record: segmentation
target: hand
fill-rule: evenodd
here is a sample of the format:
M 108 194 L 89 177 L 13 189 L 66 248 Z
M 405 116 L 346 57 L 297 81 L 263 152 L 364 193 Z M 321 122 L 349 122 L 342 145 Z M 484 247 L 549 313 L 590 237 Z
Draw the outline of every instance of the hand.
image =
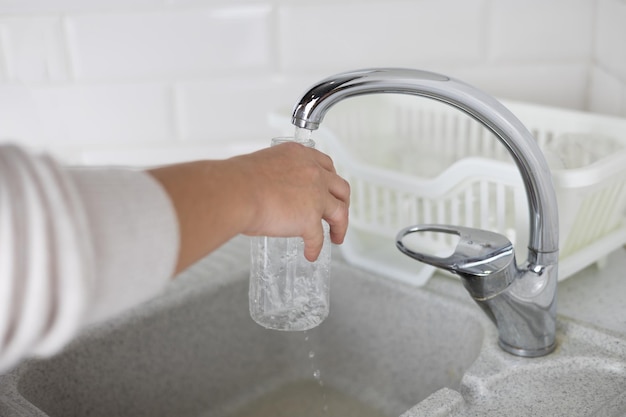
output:
M 305 244 L 305 257 L 311 261 L 317 259 L 323 245 L 323 231 L 321 223 L 322 218 L 330 225 L 331 242 L 338 244 L 342 243 L 347 229 L 350 192 L 349 183 L 337 175 L 331 158 L 317 150 L 308 148 L 296 143 L 285 143 L 264 150 L 232 159 L 238 171 L 245 174 L 252 203 L 253 211 L 249 222 L 242 233 L 249 235 L 264 235 L 276 237 L 302 237 Z
M 252 236 L 263 235 L 278 237 L 303 237 L 305 244 L 305 256 L 310 262 L 318 258 L 323 242 L 322 218 L 330 225 L 331 242 L 342 244 L 347 229 L 350 191 L 349 183 L 336 174 L 332 160 L 323 153 L 296 143 L 285 143 L 253 153 L 219 161 L 199 161 L 153 169 L 148 172 L 164 187 L 172 202 L 178 218 L 180 234 L 180 250 L 176 273 L 181 271 L 236 235 L 241 233 Z

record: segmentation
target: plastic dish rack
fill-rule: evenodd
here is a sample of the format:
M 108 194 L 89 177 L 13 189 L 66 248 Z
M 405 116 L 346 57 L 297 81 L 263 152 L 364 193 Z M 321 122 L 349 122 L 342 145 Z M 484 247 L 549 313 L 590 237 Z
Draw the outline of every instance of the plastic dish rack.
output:
M 503 233 L 515 244 L 517 262 L 525 261 L 529 229 L 529 211 L 522 179 L 508 152 L 490 131 L 464 113 L 443 103 L 411 96 L 390 94 L 358 97 L 337 104 L 326 116 L 319 130 L 313 136 L 318 148 L 331 155 L 340 174 L 350 182 L 352 191 L 349 230 L 341 250 L 347 261 L 364 268 L 418 285 L 424 284 L 434 272 L 433 267 L 421 264 L 401 254 L 395 247 L 395 234 L 406 226 L 423 223 L 436 223 L 469 226 Z M 608 254 L 626 243 L 626 120 L 580 112 L 512 102 L 503 102 L 535 136 L 551 168 L 559 206 L 560 246 L 559 280 L 563 280 L 590 264 L 603 261 Z M 443 254 L 453 251 L 457 239 L 449 234 L 422 234 L 421 241 L 411 242 L 427 252 Z

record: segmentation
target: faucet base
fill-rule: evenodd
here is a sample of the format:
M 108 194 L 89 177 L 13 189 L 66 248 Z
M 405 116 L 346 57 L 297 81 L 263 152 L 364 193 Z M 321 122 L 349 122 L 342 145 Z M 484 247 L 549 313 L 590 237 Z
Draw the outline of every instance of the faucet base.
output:
M 517 356 L 531 358 L 540 357 L 549 354 L 554 351 L 557 345 L 556 342 L 546 347 L 537 349 L 525 349 L 512 346 L 503 341 L 499 339 L 498 343 L 501 348 L 507 352 Z

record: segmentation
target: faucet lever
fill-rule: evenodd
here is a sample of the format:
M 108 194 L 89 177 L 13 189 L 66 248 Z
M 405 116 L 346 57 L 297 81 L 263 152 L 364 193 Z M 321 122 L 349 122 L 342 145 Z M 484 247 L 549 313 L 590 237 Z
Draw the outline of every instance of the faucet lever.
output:
M 397 234 L 396 245 L 401 252 L 417 260 L 451 272 L 460 276 L 463 280 L 465 286 L 474 298 L 481 299 L 493 297 L 507 288 L 514 281 L 516 274 L 516 265 L 513 244 L 503 235 L 489 231 L 467 227 L 435 224 L 411 226 L 403 229 Z M 446 257 L 433 256 L 411 249 L 410 243 L 405 241 L 406 236 L 422 232 L 432 232 L 456 235 L 460 238 L 452 254 Z

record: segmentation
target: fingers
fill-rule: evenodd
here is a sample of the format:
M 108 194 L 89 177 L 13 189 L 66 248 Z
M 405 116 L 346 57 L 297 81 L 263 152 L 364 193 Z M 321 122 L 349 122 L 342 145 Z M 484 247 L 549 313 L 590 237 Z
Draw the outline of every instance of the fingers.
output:
M 331 227 L 330 233 L 332 242 L 336 244 L 342 244 L 347 230 L 349 213 L 350 197 L 351 192 L 349 183 L 341 177 L 337 175 L 333 175 L 330 182 L 329 187 L 330 196 L 327 200 L 323 217 Z
M 318 258 L 322 249 L 324 241 L 324 236 L 322 224 L 320 221 L 316 226 L 313 224 L 310 229 L 305 232 L 302 237 L 304 242 L 304 256 L 308 261 L 313 262 Z
M 333 243 L 338 244 L 343 243 L 348 225 L 350 188 L 348 182 L 336 175 L 335 185 L 329 191 L 324 207 L 324 211 L 321 217 L 330 225 L 330 238 Z M 323 246 L 323 228 L 319 220 L 314 220 L 312 225 L 308 231 L 303 236 L 305 247 L 304 254 L 307 260 L 312 261 L 316 260 Z
M 327 191 L 326 200 L 322 202 L 323 206 L 322 219 L 326 220 L 330 227 L 330 233 L 331 241 L 336 244 L 342 244 L 347 230 L 351 189 L 348 182 L 337 174 L 331 157 L 323 153 L 316 150 L 312 150 L 315 156 L 315 161 L 328 173 L 325 177 Z M 310 254 L 318 256 L 317 244 L 324 239 L 316 234 L 314 239 L 311 239 L 311 245 Z M 321 232 L 321 227 L 316 227 L 316 232 Z
M 342 244 L 347 231 L 349 208 L 347 203 L 341 200 L 331 197 L 327 205 L 327 210 L 324 214 L 323 217 L 330 226 L 330 233 L 331 241 L 336 244 Z
M 338 175 L 334 174 L 331 178 L 329 182 L 329 190 L 330 194 L 343 203 L 348 207 L 350 203 L 350 197 L 351 191 L 349 183 L 344 179 Z
M 326 220 L 330 227 L 330 241 L 336 244 L 341 244 L 344 240 L 348 225 L 348 206 L 343 202 L 335 199 L 335 209 L 330 211 L 324 215 L 324 220 Z M 305 244 L 304 254 L 306 259 L 312 262 L 317 259 L 321 251 L 324 241 L 324 235 L 322 222 L 314 222 L 310 229 L 302 235 Z

